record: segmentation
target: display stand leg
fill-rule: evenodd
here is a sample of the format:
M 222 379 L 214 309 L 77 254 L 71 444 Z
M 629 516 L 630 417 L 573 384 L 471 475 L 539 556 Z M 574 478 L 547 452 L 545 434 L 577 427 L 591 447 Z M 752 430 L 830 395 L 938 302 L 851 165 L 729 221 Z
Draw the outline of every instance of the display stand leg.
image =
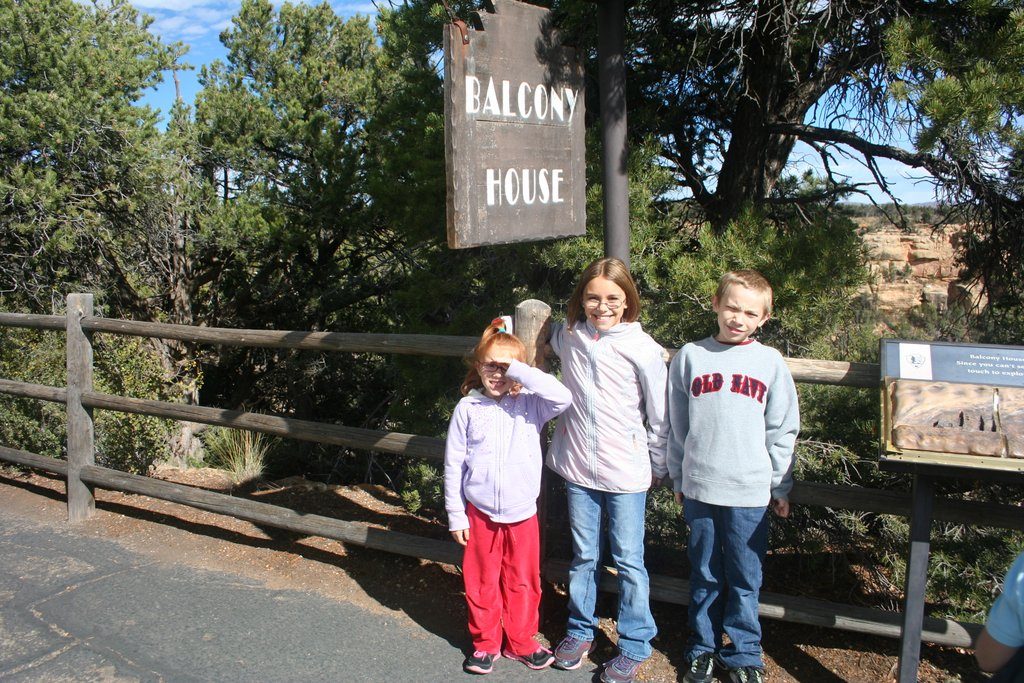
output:
M 912 506 L 910 521 L 910 547 L 906 573 L 905 594 L 898 681 L 902 683 L 911 683 L 917 680 L 920 657 L 921 638 L 924 616 L 925 596 L 934 492 L 934 478 L 916 474 L 913 479 Z

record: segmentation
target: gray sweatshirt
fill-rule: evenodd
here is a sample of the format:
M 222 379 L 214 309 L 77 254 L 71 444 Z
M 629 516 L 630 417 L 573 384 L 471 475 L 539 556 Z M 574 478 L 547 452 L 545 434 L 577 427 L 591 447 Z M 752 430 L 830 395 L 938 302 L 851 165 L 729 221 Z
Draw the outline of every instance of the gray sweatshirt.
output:
M 796 388 L 790 372 L 780 352 L 752 340 L 738 345 L 723 344 L 711 337 L 686 345 L 674 358 L 669 369 L 668 388 L 669 417 L 668 468 L 676 492 L 708 504 L 733 507 L 758 507 L 767 505 L 770 500 L 787 498 L 792 485 L 795 441 L 799 430 L 799 410 Z

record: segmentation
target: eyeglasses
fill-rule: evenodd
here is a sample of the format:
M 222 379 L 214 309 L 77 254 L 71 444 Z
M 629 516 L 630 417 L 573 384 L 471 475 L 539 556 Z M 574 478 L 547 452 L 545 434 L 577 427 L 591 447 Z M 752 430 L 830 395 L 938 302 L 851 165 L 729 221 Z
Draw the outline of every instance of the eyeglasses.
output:
M 479 370 L 484 373 L 489 374 L 494 374 L 500 372 L 504 375 L 507 371 L 507 367 L 503 365 L 495 363 L 486 363 L 482 364 L 478 364 Z
M 595 299 L 588 299 L 583 302 L 584 308 L 589 309 L 594 309 L 598 308 L 603 304 L 608 310 L 613 311 L 617 310 L 624 305 L 624 301 L 620 299 L 609 299 L 605 300 Z

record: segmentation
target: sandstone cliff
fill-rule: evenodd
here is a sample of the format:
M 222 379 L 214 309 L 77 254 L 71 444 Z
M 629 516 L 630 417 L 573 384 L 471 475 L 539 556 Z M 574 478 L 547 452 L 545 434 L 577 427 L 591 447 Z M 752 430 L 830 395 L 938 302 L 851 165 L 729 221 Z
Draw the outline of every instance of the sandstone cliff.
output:
M 892 226 L 867 225 L 861 229 L 872 280 L 861 292 L 867 303 L 882 312 L 906 311 L 925 302 L 942 311 L 957 305 L 975 305 L 981 303 L 978 291 L 960 280 L 960 269 L 955 259 L 959 226 L 949 226 L 937 229 L 922 225 L 908 231 Z

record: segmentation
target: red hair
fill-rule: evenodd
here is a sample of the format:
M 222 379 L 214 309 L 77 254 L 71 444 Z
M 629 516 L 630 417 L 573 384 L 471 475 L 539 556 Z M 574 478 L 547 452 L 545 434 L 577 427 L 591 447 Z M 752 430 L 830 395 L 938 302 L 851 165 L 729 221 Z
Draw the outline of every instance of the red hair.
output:
M 468 395 L 472 390 L 483 388 L 478 368 L 485 358 L 494 355 L 492 350 L 500 349 L 513 358 L 522 362 L 526 361 L 526 352 L 525 345 L 512 333 L 505 331 L 505 321 L 501 318 L 495 318 L 484 331 L 480 340 L 467 360 L 469 367 L 467 374 L 460 388 L 462 395 Z M 522 386 L 515 382 L 509 393 L 516 394 Z

